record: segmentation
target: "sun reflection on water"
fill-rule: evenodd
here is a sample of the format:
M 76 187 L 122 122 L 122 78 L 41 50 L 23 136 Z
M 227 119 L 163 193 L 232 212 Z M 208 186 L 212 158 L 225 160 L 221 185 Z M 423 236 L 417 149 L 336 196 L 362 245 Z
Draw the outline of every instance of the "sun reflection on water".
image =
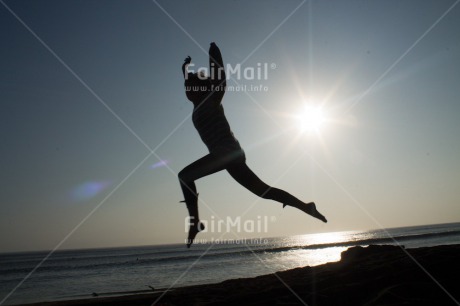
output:
M 343 242 L 348 241 L 350 241 L 351 235 L 352 237 L 355 232 L 351 231 L 347 232 L 338 232 L 322 233 L 305 235 L 299 236 L 295 236 L 298 237 L 300 241 L 301 240 L 303 245 L 311 245 L 330 244 Z
M 283 270 L 306 266 L 315 266 L 327 263 L 340 261 L 341 257 L 341 253 L 347 250 L 349 246 L 337 245 L 341 243 L 356 240 L 355 235 L 359 232 L 348 231 L 350 232 L 336 232 L 304 235 L 287 237 L 283 244 L 285 247 L 292 248 L 286 251 L 281 252 L 276 255 L 266 259 L 274 269 Z
M 310 250 L 311 249 L 295 249 L 264 258 L 264 262 L 267 268 L 270 268 L 271 272 L 282 271 L 299 267 L 312 266 L 316 266 L 332 262 L 340 261 L 342 252 L 346 250 L 349 247 L 330 247 L 330 248 Z

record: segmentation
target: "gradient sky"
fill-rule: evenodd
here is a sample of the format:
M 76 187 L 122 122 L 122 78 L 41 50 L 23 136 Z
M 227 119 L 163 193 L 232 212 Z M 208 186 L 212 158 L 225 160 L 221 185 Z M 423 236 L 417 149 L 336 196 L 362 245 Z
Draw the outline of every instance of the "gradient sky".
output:
M 0 104 L 1 147 L 0 172 L 0 251 L 11 251 L 182 243 L 186 237 L 184 219 L 187 215 L 177 178 L 181 169 L 207 152 L 191 122 L 192 105 L 185 97 L 180 67 L 185 57 L 190 54 L 197 67 L 206 66 L 209 42 L 215 41 L 221 49 L 225 63 L 255 68 L 259 62 L 269 64 L 268 80 L 237 80 L 240 85 L 262 85 L 269 90 L 261 92 L 228 92 L 223 101 L 226 113 L 233 130 L 246 152 L 248 165 L 266 182 L 286 190 L 306 201 L 315 201 L 330 223 L 325 224 L 275 202 L 260 200 L 235 182 L 224 171 L 197 182 L 200 195 L 201 218 L 209 220 L 242 217 L 242 221 L 268 217 L 268 233 L 238 233 L 238 237 L 267 237 L 452 222 L 460 221 L 460 35 L 460 5 L 454 0 L 412 1 L 142 1 L 56 1 L 1 1 L 0 6 Z M 321 105 L 329 119 L 318 133 L 299 134 L 294 117 L 304 104 Z M 202 233 L 199 238 L 219 238 L 219 233 Z M 235 238 L 231 233 L 220 238 Z

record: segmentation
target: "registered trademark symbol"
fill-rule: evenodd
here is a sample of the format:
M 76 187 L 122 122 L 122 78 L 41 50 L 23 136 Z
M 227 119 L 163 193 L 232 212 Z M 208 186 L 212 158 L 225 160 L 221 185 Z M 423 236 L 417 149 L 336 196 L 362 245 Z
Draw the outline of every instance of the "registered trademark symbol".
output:
M 271 69 L 276 69 L 277 67 L 278 66 L 274 63 L 273 63 L 270 65 Z
M 275 222 L 276 221 L 276 217 L 275 216 L 271 216 L 270 218 L 271 222 Z

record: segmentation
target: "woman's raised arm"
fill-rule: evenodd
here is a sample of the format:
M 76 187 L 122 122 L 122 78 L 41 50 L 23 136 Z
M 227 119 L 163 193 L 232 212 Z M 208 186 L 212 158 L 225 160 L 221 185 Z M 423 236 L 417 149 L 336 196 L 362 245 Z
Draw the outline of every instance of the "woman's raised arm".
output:
M 215 86 L 221 87 L 222 91 L 225 90 L 226 84 L 226 78 L 224 66 L 221 53 L 219 49 L 216 44 L 212 42 L 209 49 L 209 57 L 210 73 L 210 77 L 211 83 Z

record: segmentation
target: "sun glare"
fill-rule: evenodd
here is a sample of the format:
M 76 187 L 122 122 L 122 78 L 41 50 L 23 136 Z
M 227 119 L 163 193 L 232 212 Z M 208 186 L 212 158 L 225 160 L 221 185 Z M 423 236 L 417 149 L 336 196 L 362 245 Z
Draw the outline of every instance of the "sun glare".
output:
M 298 115 L 297 114 L 298 127 L 301 132 L 319 132 L 323 126 L 326 120 L 325 113 L 321 107 L 316 107 L 308 105 L 305 105 Z

